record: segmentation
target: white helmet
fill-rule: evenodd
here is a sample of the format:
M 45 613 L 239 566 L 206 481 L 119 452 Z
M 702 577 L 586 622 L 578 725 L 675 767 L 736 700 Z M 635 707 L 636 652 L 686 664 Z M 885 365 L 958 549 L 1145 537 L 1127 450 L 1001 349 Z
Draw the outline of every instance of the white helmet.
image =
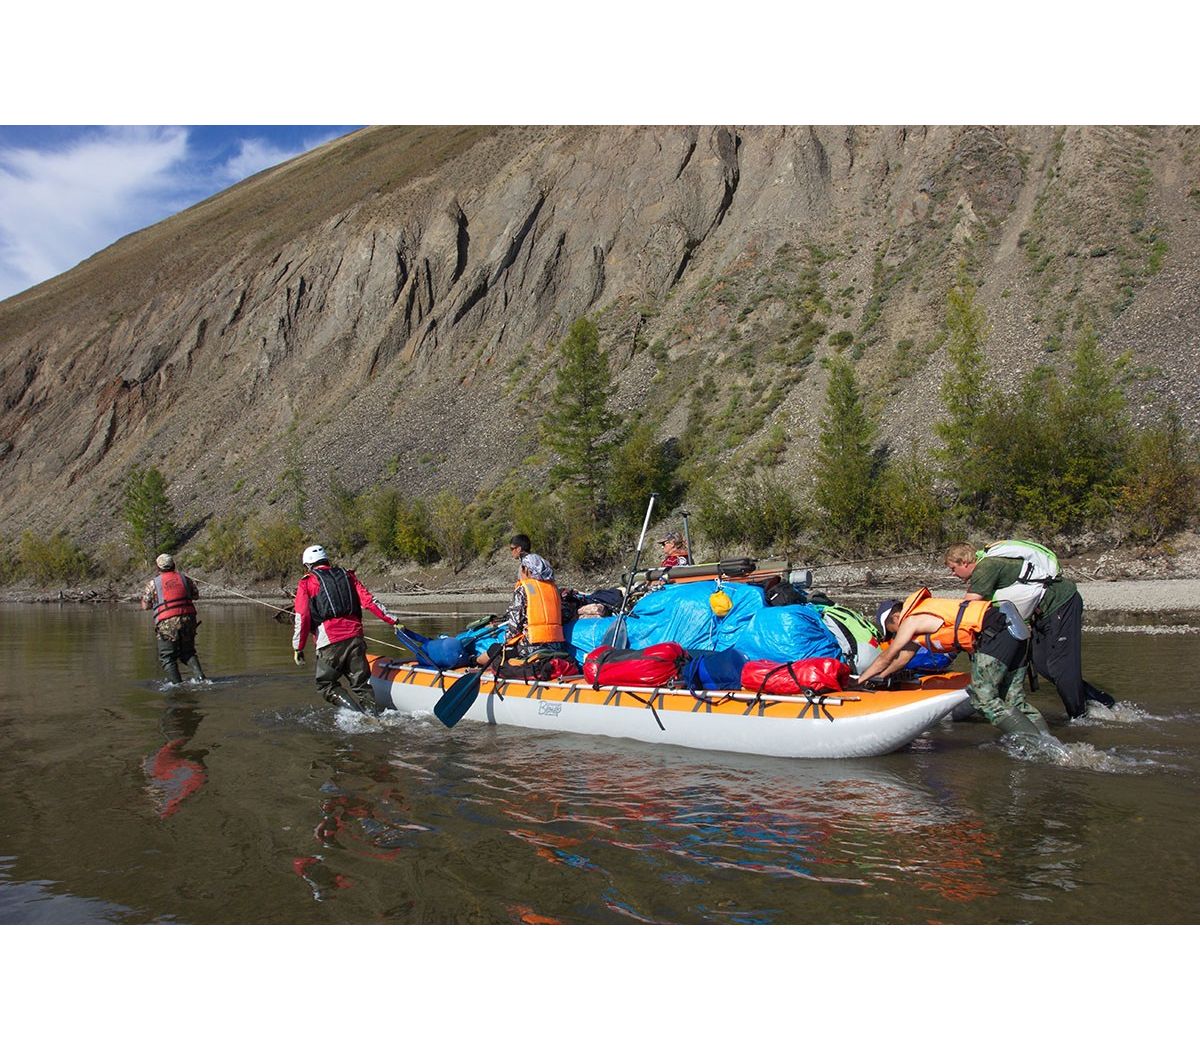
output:
M 312 545 L 305 549 L 302 556 L 302 563 L 307 567 L 311 566 L 322 561 L 328 561 L 328 556 L 324 548 L 320 545 Z

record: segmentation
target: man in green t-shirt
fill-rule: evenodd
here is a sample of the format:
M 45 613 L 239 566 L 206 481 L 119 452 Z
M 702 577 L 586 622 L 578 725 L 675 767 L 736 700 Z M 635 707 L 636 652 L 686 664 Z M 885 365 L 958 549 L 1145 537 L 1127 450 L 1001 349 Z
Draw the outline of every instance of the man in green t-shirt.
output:
M 1081 667 L 1082 597 L 1074 583 L 1061 577 L 1047 584 L 1031 618 L 1032 663 L 1036 671 L 1054 684 L 1070 718 L 1084 715 L 1088 700 L 1111 708 L 1115 702 L 1113 696 L 1083 680 Z M 976 550 L 966 543 L 955 543 L 946 551 L 945 564 L 956 577 L 966 583 L 966 598 L 992 600 L 996 593 L 1018 582 L 1024 563 L 1023 559 L 1008 557 L 986 557 L 977 560 Z

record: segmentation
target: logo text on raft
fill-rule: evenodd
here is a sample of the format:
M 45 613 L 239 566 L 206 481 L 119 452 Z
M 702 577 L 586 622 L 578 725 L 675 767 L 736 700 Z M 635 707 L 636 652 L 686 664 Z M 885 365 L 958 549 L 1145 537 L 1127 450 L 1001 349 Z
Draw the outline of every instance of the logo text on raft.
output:
M 557 717 L 561 713 L 562 706 L 562 702 L 553 702 L 539 701 L 538 714 Z

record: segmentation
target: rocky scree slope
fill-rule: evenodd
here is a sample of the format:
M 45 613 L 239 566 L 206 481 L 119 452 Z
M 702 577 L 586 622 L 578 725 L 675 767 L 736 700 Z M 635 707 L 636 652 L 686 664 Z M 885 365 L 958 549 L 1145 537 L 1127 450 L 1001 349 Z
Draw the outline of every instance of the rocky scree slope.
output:
M 285 496 L 279 481 L 291 456 L 305 467 L 313 498 L 331 472 L 354 488 L 389 479 L 411 495 L 447 488 L 468 499 L 517 470 L 536 478 L 546 465 L 536 427 L 555 373 L 552 345 L 578 315 L 595 315 L 619 375 L 618 408 L 653 422 L 661 437 L 681 437 L 710 470 L 773 464 L 805 484 L 824 397 L 823 355 L 852 354 L 889 440 L 901 448 L 928 434 L 943 366 L 945 291 L 964 262 L 975 276 L 993 329 L 987 352 L 996 381 L 1011 388 L 1037 363 L 1062 364 L 1082 322 L 1092 323 L 1108 353 L 1134 352 L 1133 404 L 1146 418 L 1174 403 L 1193 432 L 1200 430 L 1195 364 L 1200 343 L 1200 138 L 1193 128 L 947 128 L 557 127 L 553 128 L 369 128 L 323 146 L 117 243 L 63 275 L 0 304 L 0 534 L 64 527 L 92 542 L 117 534 L 121 484 L 132 467 L 156 465 L 168 476 L 178 517 L 194 524 L 234 510 L 260 514 Z

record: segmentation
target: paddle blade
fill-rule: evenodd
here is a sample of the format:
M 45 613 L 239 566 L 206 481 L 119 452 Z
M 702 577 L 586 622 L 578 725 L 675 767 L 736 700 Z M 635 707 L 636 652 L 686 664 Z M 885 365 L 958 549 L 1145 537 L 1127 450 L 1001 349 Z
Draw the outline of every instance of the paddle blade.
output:
M 624 620 L 619 618 L 603 635 L 600 644 L 608 646 L 614 649 L 626 649 L 628 645 L 628 636 Z
M 484 668 L 462 676 L 449 688 L 444 693 L 434 707 L 434 715 L 448 728 L 453 727 L 467 712 L 476 700 L 480 690 L 480 681 Z

